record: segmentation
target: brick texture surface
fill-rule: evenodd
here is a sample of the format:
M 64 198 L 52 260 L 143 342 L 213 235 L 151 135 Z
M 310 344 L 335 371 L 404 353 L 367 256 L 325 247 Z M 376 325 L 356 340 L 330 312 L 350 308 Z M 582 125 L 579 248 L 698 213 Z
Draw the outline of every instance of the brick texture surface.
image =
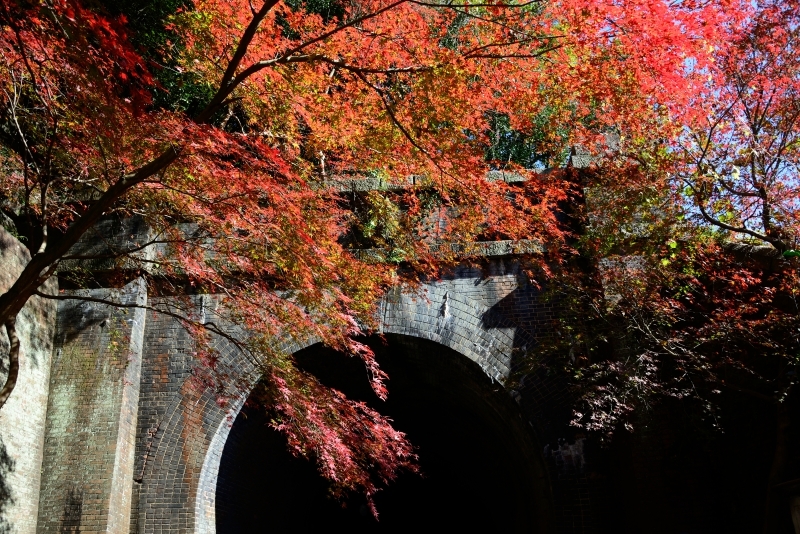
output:
M 138 421 L 134 488 L 136 496 L 130 532 L 149 534 L 215 532 L 215 497 L 220 459 L 232 423 L 249 391 L 242 391 L 239 397 L 224 407 L 217 404 L 213 393 L 204 389 L 192 377 L 195 348 L 190 337 L 176 319 L 150 311 L 147 315 Z M 448 347 L 476 363 L 495 383 L 505 384 L 522 361 L 535 351 L 537 339 L 546 335 L 556 310 L 541 300 L 536 289 L 521 282 L 514 261 L 499 259 L 480 269 L 473 267 L 460 268 L 449 278 L 425 284 L 417 294 L 391 292 L 381 305 L 383 333 L 426 339 Z M 575 445 L 568 440 L 568 397 L 564 385 L 548 373 L 534 373 L 524 378 L 517 390 L 508 390 L 536 433 L 549 466 L 551 483 L 557 496 L 556 509 L 560 532 L 591 532 L 587 485 L 582 473 L 582 450 L 568 454 L 561 448 Z M 259 380 L 251 364 L 226 339 L 215 340 L 221 363 L 233 376 L 243 377 L 245 383 L 254 384 Z M 213 314 L 217 300 L 207 295 L 175 300 L 163 299 L 150 302 L 157 307 L 191 309 L 196 317 Z M 298 351 L 302 345 L 285 349 Z
M 140 309 L 118 308 L 79 299 L 85 297 L 129 304 L 145 305 L 147 297 L 143 282 L 137 280 L 120 289 L 77 290 L 73 294 L 76 300 L 61 301 L 58 310 L 58 325 L 53 362 L 48 406 L 38 531 L 43 533 L 58 532 L 127 532 L 130 520 L 135 434 L 145 313 Z
M 79 298 L 59 304 L 49 388 L 39 387 L 40 403 L 48 402 L 38 523 L 39 532 L 129 532 L 141 534 L 215 533 L 215 500 L 220 460 L 232 424 L 249 392 L 248 385 L 227 405 L 217 404 L 215 394 L 193 378 L 196 346 L 179 321 L 168 315 L 138 308 L 121 309 L 94 302 L 80 301 L 80 297 L 144 304 L 159 309 L 180 309 L 202 320 L 215 314 L 219 300 L 209 295 L 149 299 L 138 279 L 122 289 L 77 290 L 72 295 Z M 532 432 L 545 465 L 559 533 L 593 532 L 588 483 L 583 473 L 585 460 L 581 442 L 574 440 L 568 426 L 570 400 L 564 383 L 542 365 L 520 376 L 536 353 L 537 341 L 548 335 L 557 312 L 524 277 L 512 257 L 498 257 L 477 266 L 462 266 L 449 276 L 424 284 L 415 295 L 392 290 L 380 305 L 382 331 L 399 339 L 423 339 L 449 348 L 478 366 L 493 384 L 504 386 Z M 254 365 L 227 340 L 222 337 L 212 340 L 221 364 L 242 384 L 257 384 L 259 377 Z M 289 353 L 313 344 L 314 340 L 284 347 Z M 47 329 L 41 331 L 43 354 L 48 354 Z M 235 325 L 228 325 L 229 333 L 240 335 Z
M 7 503 L 0 519 L 0 529 L 7 528 L 13 533 L 32 534 L 36 528 L 36 519 L 39 503 L 40 470 L 44 437 L 44 427 L 56 313 L 55 301 L 33 297 L 23 309 L 17 320 L 17 330 L 20 341 L 20 368 L 16 387 L 0 414 L 0 453 L 5 452 L 6 461 L 1 461 L 4 456 L 0 454 L 0 480 L 8 488 L 11 501 Z M 0 293 L 6 291 L 30 259 L 30 254 L 22 244 L 0 227 Z M 8 339 L 4 329 L 0 326 L 0 384 L 5 383 L 8 371 Z M 57 281 L 53 278 L 44 285 L 42 291 L 50 294 L 57 292 Z

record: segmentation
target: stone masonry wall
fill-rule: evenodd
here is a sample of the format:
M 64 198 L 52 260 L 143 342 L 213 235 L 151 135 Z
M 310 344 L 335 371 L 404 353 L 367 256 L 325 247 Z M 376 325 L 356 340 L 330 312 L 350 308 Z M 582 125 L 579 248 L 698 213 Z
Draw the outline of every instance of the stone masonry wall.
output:
M 134 483 L 137 495 L 130 531 L 139 534 L 215 533 L 215 495 L 220 456 L 232 423 L 246 395 L 225 407 L 217 404 L 214 395 L 191 380 L 195 348 L 191 338 L 174 318 L 148 311 L 145 337 Z M 382 306 L 383 332 L 431 340 L 453 349 L 474 362 L 496 383 L 504 383 L 525 356 L 535 352 L 536 340 L 548 334 L 555 311 L 551 303 L 542 301 L 536 288 L 527 283 L 512 259 L 496 259 L 480 268 L 464 266 L 448 277 L 425 284 L 417 295 L 390 293 Z M 550 477 L 561 502 L 557 502 L 555 512 L 558 532 L 592 532 L 587 491 L 579 460 L 557 464 L 558 457 L 547 452 L 572 439 L 563 407 L 568 406 L 566 387 L 545 371 L 528 375 L 518 390 L 509 391 L 542 444 L 551 469 Z M 253 366 L 231 345 L 221 341 L 217 344 L 220 364 L 234 375 L 249 377 Z M 180 305 L 200 316 L 214 312 L 215 297 L 194 295 Z M 151 300 L 154 307 L 170 307 L 171 298 Z
M 39 501 L 40 471 L 44 438 L 44 425 L 48 394 L 53 337 L 55 331 L 56 305 L 54 301 L 33 297 L 23 309 L 17 321 L 17 329 L 21 344 L 19 377 L 16 386 L 7 403 L 0 412 L 0 495 L 4 486 L 8 493 L 8 501 L 0 504 L 0 532 L 10 532 L 16 534 L 34 534 L 36 527 L 36 519 Z M 0 226 L 0 293 L 5 292 L 30 259 L 29 250 Z M 8 373 L 8 339 L 4 328 L 0 328 L 0 384 L 4 384 Z M 50 294 L 57 292 L 57 282 L 54 277 L 43 286 L 42 291 Z
M 134 485 L 138 496 L 132 517 L 131 533 L 197 532 L 197 513 L 198 491 L 203 488 L 204 467 L 218 457 L 223 445 L 215 442 L 221 428 L 227 428 L 233 421 L 226 419 L 226 410 L 217 404 L 213 393 L 203 389 L 192 377 L 197 361 L 194 355 L 196 347 L 192 338 L 179 321 L 166 315 L 150 312 L 147 318 L 139 410 L 137 447 Z M 214 315 L 217 299 L 204 294 L 176 302 L 173 298 L 152 299 L 151 306 L 161 309 L 172 309 L 177 304 L 201 320 Z M 254 368 L 229 341 L 215 337 L 213 344 L 223 362 L 237 375 L 248 375 Z M 212 502 L 207 509 L 212 515 L 209 519 L 213 525 L 213 488 L 211 494 L 204 496 Z
M 136 421 L 141 365 L 141 354 L 145 314 L 141 308 L 117 308 L 80 298 L 108 300 L 125 305 L 144 305 L 147 301 L 146 288 L 141 280 L 136 280 L 121 289 L 78 290 L 71 293 L 77 300 L 63 300 L 58 307 L 58 325 L 53 362 L 47 420 L 38 532 L 45 533 L 67 532 L 104 532 L 121 534 L 127 532 L 130 520 Z
M 184 299 L 164 298 L 148 300 L 144 284 L 138 279 L 122 289 L 79 290 L 60 294 L 76 298 L 59 302 L 50 383 L 45 436 L 37 532 L 215 533 L 214 503 L 219 461 L 232 422 L 247 394 L 225 407 L 217 404 L 215 395 L 190 378 L 195 362 L 193 341 L 176 319 L 139 308 L 116 308 L 96 301 L 103 300 L 162 308 L 178 305 L 202 318 L 214 312 L 217 299 L 212 296 L 191 296 Z M 450 276 L 424 284 L 419 295 L 390 292 L 382 306 L 383 332 L 427 339 L 454 349 L 477 364 L 496 383 L 504 384 L 527 354 L 534 354 L 537 340 L 547 335 L 555 312 L 552 304 L 542 301 L 536 288 L 527 283 L 513 258 L 499 257 L 478 266 L 461 266 Z M 508 390 L 542 443 L 555 445 L 569 439 L 560 414 L 566 401 L 564 386 L 545 373 L 530 374 L 516 390 Z M 581 472 L 562 469 L 546 447 L 543 455 L 553 466 L 550 474 L 556 495 L 556 517 L 561 532 L 588 532 L 592 530 Z M 221 362 L 236 376 L 252 378 L 253 365 L 230 343 L 221 339 L 215 341 Z

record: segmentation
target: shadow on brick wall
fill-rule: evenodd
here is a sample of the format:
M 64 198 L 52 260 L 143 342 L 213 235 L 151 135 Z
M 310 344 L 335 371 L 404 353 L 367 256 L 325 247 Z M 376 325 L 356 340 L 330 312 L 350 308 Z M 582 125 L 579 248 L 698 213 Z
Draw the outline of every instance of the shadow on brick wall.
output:
M 83 513 L 83 492 L 81 488 L 74 487 L 69 489 L 65 503 L 59 532 L 63 533 L 80 532 Z
M 533 428 L 543 448 L 542 453 L 548 466 L 555 500 L 556 530 L 561 533 L 584 534 L 596 531 L 595 507 L 591 498 L 584 436 L 570 425 L 573 403 L 567 380 L 552 357 L 544 357 L 537 349 L 539 342 L 553 334 L 553 327 L 558 311 L 557 305 L 542 298 L 541 291 L 518 276 L 518 286 L 492 306 L 484 315 L 482 321 L 486 329 L 513 329 L 514 333 L 510 364 L 511 378 L 507 386 Z
M 8 454 L 1 436 L 0 438 L 0 534 L 6 534 L 11 532 L 11 526 L 8 521 L 5 514 L 7 510 L 13 502 L 11 491 L 7 481 L 9 475 L 14 469 L 14 461 Z

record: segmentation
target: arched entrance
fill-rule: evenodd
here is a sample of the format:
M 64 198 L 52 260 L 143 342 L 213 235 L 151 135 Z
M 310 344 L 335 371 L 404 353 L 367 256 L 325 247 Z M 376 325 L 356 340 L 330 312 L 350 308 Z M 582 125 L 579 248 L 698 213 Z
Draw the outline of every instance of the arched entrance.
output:
M 540 442 L 518 447 L 535 458 L 530 465 L 541 465 L 544 455 L 553 491 L 549 492 L 544 482 L 537 486 L 543 497 L 535 499 L 536 521 L 547 525 L 539 531 L 582 532 L 591 531 L 590 501 L 582 470 L 582 458 L 561 455 L 559 443 L 574 433 L 569 427 L 569 402 L 564 386 L 546 365 L 539 366 L 512 387 L 507 379 L 523 360 L 534 357 L 536 325 L 545 325 L 549 308 L 538 306 L 534 290 L 516 288 L 501 298 L 492 291 L 480 279 L 468 278 L 426 284 L 420 292 L 425 298 L 392 290 L 380 304 L 381 331 L 390 341 L 389 346 L 419 342 L 429 348 L 408 354 L 427 354 L 418 379 L 438 367 L 431 353 L 477 377 L 470 381 L 444 363 L 437 376 L 462 376 L 457 380 L 437 380 L 438 384 L 471 384 L 466 388 L 485 400 L 495 398 L 489 404 L 498 415 L 489 420 L 508 422 L 513 435 L 524 435 L 533 443 L 529 430 L 534 429 Z M 134 487 L 133 523 L 136 533 L 149 534 L 168 532 L 215 534 L 217 530 L 217 505 L 218 475 L 229 434 L 250 391 L 221 406 L 212 388 L 198 388 L 192 378 L 192 341 L 178 322 L 169 316 L 148 317 L 139 408 Z M 257 384 L 260 373 L 233 343 L 221 337 L 215 341 L 220 363 L 243 383 Z M 389 384 L 393 401 L 402 395 L 397 387 L 401 375 L 388 364 L 387 369 L 395 381 Z M 294 354 L 314 345 L 316 340 L 301 344 L 288 343 L 283 349 Z M 213 310 L 213 296 L 196 298 L 197 310 Z M 504 516 L 513 515 L 506 500 L 493 513 Z M 538 466 L 527 479 L 543 481 L 548 478 Z M 503 435 L 494 425 L 480 433 Z M 465 398 L 445 390 L 441 397 Z M 500 456 L 511 455 L 512 448 L 502 449 Z M 364 373 L 361 363 L 357 363 L 355 374 Z M 551 492 L 554 513 L 548 512 L 550 500 Z M 236 325 L 230 325 L 232 335 L 236 335 Z M 464 400 L 466 406 L 479 406 Z M 411 433 L 410 427 L 397 425 Z
M 487 529 L 511 532 L 550 532 L 552 523 L 552 497 L 540 446 L 507 391 L 491 379 L 480 366 L 454 350 L 433 341 L 397 334 L 387 334 L 383 340 L 376 337 L 368 340 L 390 378 L 390 399 L 381 403 L 370 391 L 362 364 L 316 344 L 296 353 L 297 361 L 327 384 L 368 403 L 394 419 L 396 428 L 406 432 L 418 449 L 423 477 L 407 473 L 376 497 L 381 522 L 376 522 L 356 496 L 344 508 L 326 497 L 326 484 L 308 461 L 291 458 L 280 435 L 271 429 L 264 414 L 247 407 L 241 411 L 232 426 L 221 455 L 216 490 L 216 531 L 220 534 L 237 532 L 284 531 L 312 532 L 330 528 L 352 532 L 391 532 L 416 528 L 453 531 Z

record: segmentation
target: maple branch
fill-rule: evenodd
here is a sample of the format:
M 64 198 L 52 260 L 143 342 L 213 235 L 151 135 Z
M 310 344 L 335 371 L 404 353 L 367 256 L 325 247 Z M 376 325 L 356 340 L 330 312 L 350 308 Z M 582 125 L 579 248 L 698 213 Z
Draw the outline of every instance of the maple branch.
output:
M 253 11 L 253 18 L 240 39 L 235 52 L 220 82 L 220 88 L 225 88 L 233 78 L 236 70 L 240 64 L 261 23 L 271 9 L 277 4 L 279 0 L 267 0 L 259 11 L 255 12 L 251 6 L 251 11 Z
M 343 30 L 375 17 L 411 0 L 398 0 L 383 7 L 373 12 L 354 19 L 346 23 L 307 41 L 291 49 L 282 55 L 284 57 L 293 55 L 305 48 L 311 45 L 324 40 L 333 35 Z
M 4 324 L 9 340 L 10 345 L 9 350 L 9 364 L 8 375 L 5 383 L 0 393 L 0 410 L 7 401 L 17 382 L 19 370 L 19 360 L 20 342 L 16 330 L 16 318 L 9 318 Z
M 776 404 L 777 400 L 773 397 L 764 394 L 747 388 L 743 388 L 732 384 L 727 383 L 725 380 L 720 380 L 718 383 L 724 387 L 750 396 L 767 402 L 771 404 Z
M 391 120 L 412 145 L 419 150 L 434 162 L 439 167 L 438 163 L 432 158 L 426 149 L 421 146 L 415 141 L 410 133 L 402 124 L 396 116 L 389 101 L 388 102 L 384 93 L 381 89 L 370 83 L 364 75 L 360 73 L 355 73 L 365 84 L 376 92 L 380 97 L 384 107 L 388 114 Z
M 719 227 L 733 232 L 746 234 L 771 244 L 778 250 L 783 251 L 789 247 L 781 240 L 776 238 L 772 238 L 760 233 L 745 227 L 736 227 L 723 222 L 712 216 L 707 211 L 704 202 L 695 193 L 696 203 L 703 217 L 706 221 Z M 692 184 L 687 184 L 691 189 L 697 193 L 697 191 Z
M 329 58 L 321 55 L 308 55 L 308 61 L 318 61 L 331 64 L 340 69 L 356 73 L 369 74 L 387 74 L 410 73 L 426 72 L 432 70 L 435 66 L 413 66 L 403 67 L 381 68 L 360 67 L 342 62 L 342 60 Z
M 758 198 L 760 195 L 755 192 L 751 192 L 743 191 L 736 189 L 733 185 L 729 183 L 725 180 L 720 179 L 718 183 L 726 190 L 732 194 L 736 195 L 740 197 L 754 197 Z
M 463 53 L 464 56 L 468 56 L 474 53 L 491 48 L 495 48 L 506 47 L 514 45 L 529 43 L 533 41 L 545 41 L 558 39 L 566 37 L 565 35 L 554 35 L 550 36 L 530 36 L 525 38 L 512 40 L 505 42 L 494 42 L 479 46 L 476 47 Z
M 398 0 L 371 13 L 359 17 L 296 46 L 272 59 L 259 61 L 252 64 L 237 75 L 232 75 L 238 67 L 260 23 L 269 10 L 264 11 L 267 5 L 272 8 L 280 0 L 270 0 L 259 13 L 259 17 L 254 17 L 240 41 L 235 55 L 228 67 L 218 90 L 205 110 L 196 117 L 195 121 L 199 123 L 207 122 L 214 113 L 234 90 L 249 77 L 265 68 L 278 64 L 286 64 L 296 62 L 307 62 L 311 56 L 297 55 L 302 50 L 350 27 L 375 17 L 400 5 L 410 0 Z
M 270 66 L 297 63 L 310 63 L 316 61 L 330 64 L 341 69 L 356 73 L 373 74 L 387 74 L 404 73 L 423 72 L 428 71 L 434 68 L 433 66 L 420 66 L 398 67 L 380 68 L 360 67 L 344 63 L 342 60 L 330 58 L 326 56 L 313 54 L 306 54 L 302 55 L 283 56 L 267 60 L 263 60 L 255 63 L 240 73 L 234 82 L 237 85 L 253 74 Z M 221 105 L 235 99 L 226 99 Z
M 41 237 L 42 240 L 39 248 L 37 254 L 44 252 L 47 246 L 48 240 L 48 228 L 46 212 L 46 205 L 47 181 L 40 181 L 40 192 L 41 220 L 42 224 Z
M 116 258 L 129 255 L 143 250 L 152 245 L 179 243 L 185 243 L 189 240 L 163 240 L 155 239 L 139 245 L 122 251 L 117 251 L 101 254 L 80 254 L 66 255 L 61 258 L 62 261 L 75 260 L 92 260 Z M 146 261 L 144 259 L 138 258 L 142 261 Z
M 92 203 L 85 213 L 73 222 L 58 241 L 50 242 L 45 250 L 35 253 L 11 287 L 0 296 L 0 320 L 7 322 L 15 317 L 36 289 L 41 286 L 55 269 L 59 261 L 79 240 L 107 211 L 114 203 L 131 189 L 174 162 L 181 155 L 181 150 L 172 146 L 160 155 L 134 171 L 123 176 L 103 193 L 100 198 Z
M 467 10 L 460 10 L 456 9 L 455 11 L 460 14 L 473 19 L 495 25 L 499 26 L 513 33 L 520 34 L 524 34 L 525 32 L 511 26 L 511 25 L 501 22 L 497 19 L 487 18 L 474 14 Z
M 266 0 L 260 10 L 254 13 L 252 18 L 241 38 L 220 82 L 217 92 L 203 111 L 196 117 L 195 121 L 202 124 L 209 120 L 216 110 L 225 99 L 241 81 L 237 81 L 235 74 L 249 47 L 261 23 L 269 12 L 280 0 Z
M 159 182 L 158 182 L 161 187 L 166 190 L 175 192 L 197 201 L 202 204 L 209 205 L 222 205 L 232 200 L 236 200 L 240 198 L 247 197 L 253 194 L 249 192 L 239 193 L 222 197 L 214 198 L 202 197 L 199 193 L 195 193 Z
M 556 45 L 542 50 L 538 52 L 529 54 L 468 54 L 463 57 L 471 59 L 475 58 L 494 59 L 517 58 L 528 58 L 528 59 L 540 57 L 552 51 L 562 48 L 564 45 Z

